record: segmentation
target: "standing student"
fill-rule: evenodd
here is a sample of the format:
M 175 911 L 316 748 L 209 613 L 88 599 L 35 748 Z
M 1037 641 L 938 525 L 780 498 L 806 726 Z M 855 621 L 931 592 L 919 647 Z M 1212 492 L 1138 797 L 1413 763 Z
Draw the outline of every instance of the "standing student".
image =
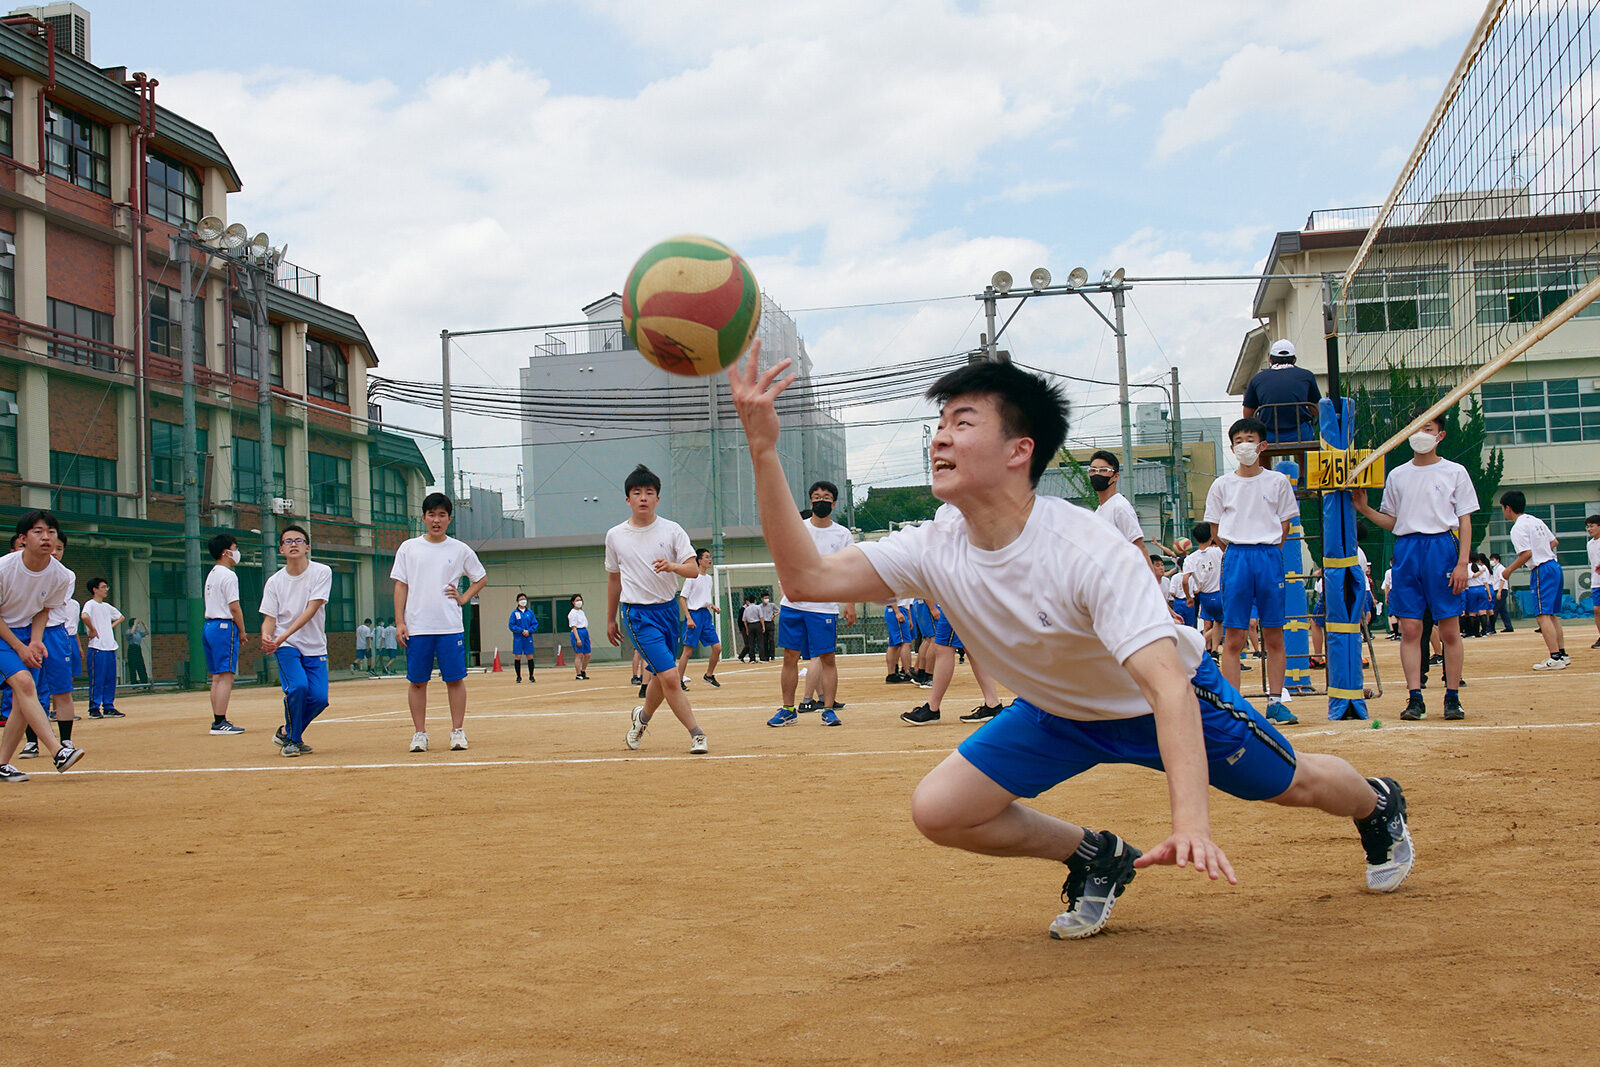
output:
M 1564 647 L 1564 633 L 1560 614 L 1564 572 L 1556 558 L 1557 540 L 1543 520 L 1527 514 L 1525 496 L 1520 490 L 1510 490 L 1501 495 L 1500 502 L 1504 516 L 1511 523 L 1510 538 L 1518 554 L 1506 568 L 1507 578 L 1520 567 L 1528 565 L 1530 590 L 1534 602 L 1537 625 L 1549 653 L 1546 659 L 1532 666 L 1541 671 L 1561 670 L 1570 665 L 1570 658 Z
M 1464 655 L 1460 617 L 1464 612 L 1472 529 L 1471 515 L 1477 508 L 1477 496 L 1466 468 L 1439 456 L 1436 450 L 1445 433 L 1439 420 L 1430 420 L 1410 437 L 1414 458 L 1386 475 L 1380 511 L 1371 508 L 1364 488 L 1353 491 L 1354 506 L 1363 516 L 1395 534 L 1390 615 L 1399 618 L 1402 638 L 1400 657 L 1409 695 L 1402 719 L 1413 721 L 1426 717 L 1422 694 L 1424 613 L 1430 614 L 1441 642 L 1445 677 L 1444 716 L 1448 721 L 1465 718 L 1459 697 Z
M 761 607 L 763 624 L 761 649 L 763 662 L 769 662 L 775 657 L 775 641 L 779 608 L 777 604 L 773 603 L 769 593 L 763 593 L 761 600 Z
M 1590 574 L 1591 603 L 1597 631 L 1600 631 L 1600 595 L 1594 591 L 1600 586 L 1600 514 L 1592 514 L 1586 517 L 1585 527 L 1588 538 L 1586 545 L 1587 556 Z M 1590 649 L 1600 649 L 1600 637 L 1593 643 Z
M 1392 597 L 1393 581 L 1393 567 L 1389 566 L 1386 570 L 1381 586 L 1385 607 L 1388 613 L 1389 625 L 1388 640 L 1395 641 L 1402 640 L 1401 636 L 1398 619 L 1393 613 Z
M 36 677 L 50 653 L 45 640 L 45 629 L 53 611 L 66 605 L 74 588 L 71 572 L 54 556 L 54 541 L 60 529 L 57 519 L 48 511 L 33 510 L 22 515 L 15 527 L 21 547 L 0 559 L 0 677 L 13 695 L 13 710 L 0 734 L 0 782 L 26 782 L 29 776 L 10 764 L 24 740 L 25 727 L 31 727 L 40 742 L 50 751 L 55 769 L 63 773 L 83 757 L 83 751 L 74 747 L 70 739 L 58 741 L 39 700 Z
M 885 608 L 886 640 L 885 652 L 886 660 L 886 684 L 903 684 L 912 683 L 914 679 L 907 667 L 906 649 L 915 638 L 915 628 L 910 609 L 910 598 L 889 600 Z
M 1142 553 L 1144 552 L 1144 537 L 1136 511 L 1131 502 L 1119 492 L 1120 474 L 1120 460 L 1115 454 L 1104 450 L 1097 450 L 1091 455 L 1087 468 L 1090 483 L 1097 496 L 1096 516 L 1107 522 Z
M 684 624 L 682 648 L 677 663 L 681 687 L 687 688 L 685 671 L 693 650 L 698 647 L 707 647 L 709 657 L 704 679 L 710 686 L 721 688 L 714 674 L 722 653 L 719 630 L 715 616 L 721 613 L 715 602 L 716 592 L 711 549 L 700 549 L 695 556 L 699 574 L 685 580 L 680 591 L 684 612 Z
M 208 548 L 215 562 L 204 583 L 205 622 L 203 628 L 203 642 L 210 683 L 210 703 L 214 718 L 209 731 L 212 735 L 239 735 L 245 731 L 228 720 L 227 713 L 238 670 L 244 627 L 236 567 L 242 557 L 236 539 L 230 534 L 218 534 L 210 540 Z
M 741 633 L 744 639 L 744 645 L 739 657 L 743 662 L 748 655 L 748 661 L 752 664 L 757 662 L 761 645 L 761 632 L 764 625 L 761 608 L 754 595 L 747 594 L 740 618 Z
M 1018 698 L 925 777 L 913 793 L 911 815 L 920 832 L 936 843 L 989 856 L 1042 858 L 1067 864 L 1066 910 L 1050 925 L 1053 936 L 1073 939 L 1098 933 L 1136 871 L 1157 864 L 1189 864 L 1210 877 L 1237 881 L 1225 854 L 1210 836 L 1208 782 L 1239 798 L 1312 808 L 1354 820 L 1365 852 L 1367 889 L 1386 893 L 1401 885 L 1414 863 L 1403 794 L 1394 779 L 1366 779 L 1338 757 L 1299 753 L 1223 679 L 1192 631 L 1174 626 L 1139 553 L 1107 525 L 1068 501 L 1036 495 L 1035 486 L 1066 436 L 1065 400 L 1056 386 L 1010 363 L 981 361 L 945 375 L 928 391 L 941 410 L 931 449 L 932 490 L 954 513 L 826 557 L 819 555 L 791 505 L 777 447 L 780 426 L 774 400 L 793 380 L 787 359 L 762 374 L 754 351 L 730 376 L 731 392 L 749 443 L 763 533 L 783 587 L 798 595 L 838 601 L 882 600 L 909 591 L 938 601 L 972 650 Z M 1165 772 L 1172 804 L 1172 834 L 1144 855 L 1114 832 L 1089 830 L 1020 803 L 1102 763 L 1130 763 Z
M 274 732 L 273 740 L 286 758 L 312 754 L 313 748 L 304 741 L 304 730 L 329 704 L 325 607 L 331 593 L 332 569 L 310 559 L 310 536 L 304 527 L 291 523 L 280 532 L 279 552 L 285 564 L 264 582 L 260 611 L 262 618 L 260 644 L 261 654 L 275 656 L 284 700 L 285 724 Z
M 128 673 L 128 686 L 142 685 L 148 687 L 150 682 L 146 667 L 143 649 L 144 642 L 149 633 L 148 627 L 142 618 L 131 618 L 126 631 L 128 641 L 125 657 Z M 74 628 L 76 628 L 76 615 Z
M 1259 617 L 1261 637 L 1265 650 L 1268 700 L 1265 715 L 1274 722 L 1293 725 L 1299 721 L 1279 699 L 1284 687 L 1286 663 L 1283 629 L 1285 622 L 1285 571 L 1282 546 L 1299 511 L 1291 482 L 1282 473 L 1262 467 L 1259 448 L 1266 440 L 1267 429 L 1259 420 L 1246 417 L 1233 423 L 1228 436 L 1239 467 L 1215 480 L 1208 493 L 1204 519 L 1213 525 L 1214 538 L 1226 546 L 1220 581 L 1224 600 L 1224 653 L 1220 661 L 1223 674 L 1236 689 L 1240 683 L 1240 659 L 1250 635 L 1252 617 Z
M 575 680 L 588 680 L 586 670 L 591 654 L 591 644 L 588 619 L 583 609 L 583 600 L 581 595 L 574 595 L 570 600 L 570 609 L 568 615 L 568 622 L 570 641 L 574 656 Z
M 964 645 L 949 620 L 948 613 L 940 606 L 936 626 L 934 664 L 929 697 L 923 704 L 899 716 L 902 721 L 914 727 L 935 724 L 940 721 L 943 699 L 953 678 L 957 651 L 964 651 Z M 959 718 L 961 722 L 970 724 L 988 722 L 1004 709 L 992 680 L 976 658 L 968 656 L 967 661 L 980 688 L 984 702 Z
M 1317 441 L 1314 425 L 1321 393 L 1313 372 L 1297 366 L 1295 345 L 1286 338 L 1272 343 L 1269 352 L 1269 366 L 1254 375 L 1248 384 L 1243 400 L 1242 415 L 1259 419 L 1267 429 L 1267 442 Z
M 785 594 L 782 601 L 777 645 L 784 650 L 780 678 L 781 704 L 775 715 L 768 720 L 768 727 L 782 727 L 797 724 L 796 692 L 799 682 L 799 665 L 802 660 L 815 660 L 821 686 L 821 724 L 830 727 L 843 725 L 834 707 L 837 695 L 838 675 L 836 660 L 838 623 L 840 608 L 838 603 L 802 601 Z M 837 485 L 820 479 L 808 489 L 809 516 L 803 520 L 804 528 L 820 554 L 829 555 L 851 545 L 854 539 L 850 529 L 833 521 L 830 516 L 838 497 Z M 847 626 L 855 621 L 854 604 L 845 609 Z
M 450 750 L 460 751 L 469 748 L 464 730 L 466 658 L 462 608 L 487 584 L 487 572 L 471 547 L 447 534 L 454 506 L 445 493 L 430 493 L 423 502 L 424 535 L 404 541 L 397 551 L 391 573 L 399 641 L 406 646 L 408 704 L 415 730 L 408 751 L 415 753 L 428 751 L 429 739 L 426 730 L 427 688 L 436 662 L 446 688 L 451 721 Z M 465 591 L 458 591 L 458 582 L 464 575 L 471 583 Z
M 360 671 L 364 668 L 371 674 L 373 664 L 372 649 L 374 633 L 372 619 L 368 618 L 358 625 L 355 632 L 355 658 L 351 667 L 352 671 Z
M 1513 632 L 1509 611 L 1509 584 L 1505 576 L 1505 567 L 1499 553 L 1491 553 L 1489 557 L 1494 586 L 1493 591 L 1496 614 L 1504 633 Z
M 605 565 L 608 575 L 607 638 L 613 646 L 620 645 L 619 612 L 633 644 L 653 673 L 641 706 L 634 707 L 624 745 L 636 751 L 657 707 L 664 700 L 691 736 L 691 754 L 703 754 L 709 752 L 707 737 L 697 722 L 689 698 L 681 687 L 676 658 L 680 641 L 676 575 L 689 578 L 699 575 L 695 551 L 681 525 L 657 515 L 661 485 L 659 478 L 641 463 L 625 478 L 624 489 L 630 512 L 628 519 L 609 529 L 605 537 Z
M 55 719 L 61 743 L 70 746 L 75 719 L 74 680 L 81 669 L 81 653 L 76 636 L 82 608 L 70 595 L 63 604 L 51 609 L 44 631 L 44 643 L 47 655 L 36 674 L 36 687 L 41 706 L 47 708 L 47 717 Z M 39 753 L 38 736 L 30 725 L 26 730 L 26 741 L 20 753 L 23 758 L 36 758 Z M 53 539 L 52 555 L 58 562 L 63 559 L 68 537 L 58 529 Z M 76 586 L 76 576 L 69 568 L 70 588 Z
M 91 600 L 84 605 L 82 617 L 91 627 L 89 671 L 90 684 L 88 717 L 92 719 L 125 717 L 114 705 L 117 683 L 117 651 L 119 646 L 113 628 L 124 620 L 122 613 L 107 601 L 110 585 L 104 578 L 93 578 L 88 585 Z
M 508 619 L 508 627 L 512 640 L 512 651 L 517 683 L 522 682 L 522 660 L 525 655 L 528 660 L 528 682 L 536 682 L 534 675 L 534 636 L 538 628 L 538 618 L 529 607 L 526 594 L 518 592 L 516 604 Z
M 1184 560 L 1183 570 L 1184 592 L 1194 605 L 1207 648 L 1213 659 L 1217 659 L 1223 642 L 1223 605 L 1221 593 L 1221 577 L 1224 555 L 1222 549 L 1214 542 L 1212 524 L 1202 522 L 1192 527 L 1191 534 L 1194 547 Z

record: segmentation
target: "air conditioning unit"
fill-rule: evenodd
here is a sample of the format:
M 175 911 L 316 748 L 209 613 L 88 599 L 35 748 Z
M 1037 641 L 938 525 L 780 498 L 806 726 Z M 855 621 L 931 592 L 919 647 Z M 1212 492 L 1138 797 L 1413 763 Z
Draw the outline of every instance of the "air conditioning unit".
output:
M 1578 572 L 1576 579 L 1576 584 L 1579 590 L 1591 590 L 1593 587 L 1593 570 L 1585 569 Z
M 294 508 L 294 504 L 293 500 L 289 498 L 276 497 L 272 499 L 271 509 L 273 514 L 282 515 L 292 514 Z
M 86 61 L 90 61 L 90 15 L 88 11 L 76 3 L 64 2 L 41 5 L 33 5 L 16 8 L 9 14 L 32 16 L 52 26 L 55 32 L 55 43 L 57 52 L 70 54 Z

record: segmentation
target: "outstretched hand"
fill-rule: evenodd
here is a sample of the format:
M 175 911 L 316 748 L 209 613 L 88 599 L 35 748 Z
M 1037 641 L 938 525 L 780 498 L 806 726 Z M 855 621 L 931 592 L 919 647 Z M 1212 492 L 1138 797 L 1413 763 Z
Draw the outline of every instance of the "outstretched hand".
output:
M 780 379 L 793 363 L 787 358 L 764 372 L 759 371 L 760 342 L 756 341 L 743 359 L 729 371 L 730 392 L 752 453 L 765 449 L 776 447 L 780 428 L 774 400 L 798 377 L 794 373 Z
M 1192 861 L 1197 872 L 1207 874 L 1213 881 L 1224 876 L 1231 885 L 1236 885 L 1238 880 L 1225 854 L 1205 833 L 1189 831 L 1174 833 L 1165 841 L 1144 853 L 1134 864 L 1137 869 L 1155 865 L 1174 865 L 1185 868 Z

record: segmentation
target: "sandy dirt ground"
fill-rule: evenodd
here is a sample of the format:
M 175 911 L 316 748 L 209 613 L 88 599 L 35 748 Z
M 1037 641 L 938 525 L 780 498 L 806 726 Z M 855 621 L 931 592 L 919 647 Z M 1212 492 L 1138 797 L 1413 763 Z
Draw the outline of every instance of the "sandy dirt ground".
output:
M 906 814 L 912 786 L 971 729 L 954 720 L 978 700 L 970 675 L 961 667 L 941 725 L 913 730 L 896 718 L 926 693 L 884 683 L 881 658 L 843 659 L 844 727 L 766 728 L 777 694 L 777 665 L 724 665 L 720 691 L 695 680 L 692 697 L 713 745 L 710 756 L 689 756 L 687 734 L 663 712 L 635 754 L 621 745 L 634 695 L 618 668 L 596 668 L 589 683 L 551 666 L 520 687 L 509 673 L 471 676 L 467 752 L 447 752 L 442 687 L 434 683 L 433 752 L 411 756 L 403 679 L 338 682 L 330 709 L 307 733 L 314 755 L 285 760 L 269 742 L 282 709 L 274 691 L 241 691 L 231 713 L 247 734 L 213 738 L 204 693 L 121 697 L 126 720 L 80 724 L 81 768 L 58 776 L 44 759 L 22 762 L 33 781 L 0 786 L 0 843 L 11 922 L 3 964 L 11 1022 L 0 1039 L 0 1064 L 997 1063 L 1570 1063 L 1592 1058 L 1600 1028 L 1600 922 L 1592 894 L 1600 868 L 1600 656 L 1591 624 L 1569 626 L 1574 667 L 1548 676 L 1528 669 L 1544 653 L 1529 631 L 1468 642 L 1467 722 L 1400 723 L 1401 687 L 1374 704 L 1384 726 L 1326 722 L 1323 700 L 1300 699 L 1291 741 L 1403 781 L 1419 858 L 1410 881 L 1390 897 L 1362 891 L 1363 856 L 1349 821 L 1213 795 L 1213 831 L 1242 878 L 1234 889 L 1168 867 L 1140 873 L 1102 936 L 1074 944 L 1048 938 L 1065 869 L 1040 861 L 983 859 L 929 845 Z M 1101 768 L 1040 798 L 1042 809 L 1152 845 L 1167 832 L 1165 779 L 1137 768 Z M 1396 644 L 1378 643 L 1379 665 L 1396 677 Z

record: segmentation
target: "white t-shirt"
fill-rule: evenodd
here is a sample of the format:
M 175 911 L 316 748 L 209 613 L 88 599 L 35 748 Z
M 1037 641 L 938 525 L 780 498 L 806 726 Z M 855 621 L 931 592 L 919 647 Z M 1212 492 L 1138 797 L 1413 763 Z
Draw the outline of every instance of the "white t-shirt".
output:
M 586 614 L 582 609 L 575 608 L 568 611 L 568 624 L 569 630 L 587 629 L 589 625 Z
M 81 607 L 77 601 L 69 597 L 60 606 L 53 608 L 47 618 L 46 627 L 51 628 L 59 626 L 66 626 L 71 634 L 77 635 L 77 626 L 81 616 Z M 69 591 L 76 587 L 76 574 L 68 568 L 67 572 L 70 577 Z
M 374 631 L 372 627 L 370 627 L 365 624 L 361 624 L 357 626 L 355 633 L 356 641 L 355 647 L 358 650 L 370 649 Z
M 1220 577 L 1223 553 L 1220 547 L 1212 544 L 1192 552 L 1185 558 L 1183 566 L 1184 572 L 1193 576 L 1189 593 L 1214 593 L 1220 590 Z
M 232 619 L 231 604 L 240 600 L 238 576 L 234 570 L 220 564 L 215 564 L 207 576 L 204 587 L 205 619 Z
M 653 564 L 656 559 L 665 559 L 676 565 L 694 559 L 695 549 L 685 531 L 676 522 L 657 516 L 649 525 L 640 527 L 627 520 L 609 529 L 605 537 L 605 570 L 621 575 L 621 603 L 647 605 L 674 601 L 678 592 L 678 577 L 671 571 L 655 572 Z
M 1143 535 L 1135 508 L 1128 499 L 1118 492 L 1099 505 L 1094 514 L 1117 530 L 1130 542 L 1142 540 Z
M 1600 578 L 1600 538 L 1590 538 L 1586 543 L 1587 556 L 1590 568 L 1597 578 Z
M 684 580 L 680 594 L 685 601 L 687 608 L 692 611 L 711 607 L 715 598 L 714 574 L 709 573 Z
M 1280 544 L 1283 538 L 1282 522 L 1298 519 L 1299 511 L 1292 484 L 1286 476 L 1275 470 L 1263 469 L 1259 474 L 1246 478 L 1233 471 L 1218 477 L 1208 492 L 1204 521 L 1214 524 L 1217 536 L 1231 544 Z
M 82 615 L 92 624 L 97 634 L 90 642 L 90 649 L 105 651 L 116 651 L 119 646 L 114 635 L 113 624 L 123 618 L 122 613 L 107 601 L 96 601 L 92 599 L 84 604 Z
M 1437 534 L 1457 529 L 1460 518 L 1477 510 L 1477 497 L 1468 472 L 1461 464 L 1442 459 L 1434 463 L 1418 467 L 1413 459 L 1386 474 L 1380 512 L 1395 517 L 1394 535 L 1401 536 L 1414 533 Z
M 1514 550 L 1519 554 L 1524 551 L 1531 551 L 1532 555 L 1527 565 L 1529 569 L 1557 558 L 1551 546 L 1554 536 L 1547 525 L 1541 520 L 1530 514 L 1525 513 L 1517 517 L 1511 528 L 1510 537 Z
M 49 608 L 53 611 L 67 603 L 76 580 L 71 571 L 53 557 L 49 557 L 46 566 L 38 571 L 31 571 L 24 562 L 22 551 L 14 551 L 0 558 L 0 616 L 9 627 L 29 626 L 41 609 Z
M 1381 587 L 1383 593 L 1386 599 L 1392 591 L 1392 566 L 1386 570 L 1386 571 Z
M 916 594 L 941 604 L 965 644 L 1000 683 L 1044 711 L 1067 719 L 1092 720 L 1138 717 L 1152 711 L 1122 663 L 1131 654 L 1159 639 L 1176 639 L 1183 671 L 1193 672 L 1204 650 L 1197 630 L 1177 627 L 1152 578 L 1149 563 L 1121 534 L 1083 508 L 1059 498 L 1037 497 L 1022 533 L 1010 545 L 990 552 L 969 543 L 965 518 L 954 506 L 942 505 L 933 521 L 858 546 L 895 595 Z
M 826 526 L 820 527 L 808 519 L 804 524 L 820 555 L 826 556 L 836 553 L 855 542 L 853 536 L 848 528 L 831 520 Z M 809 602 L 796 602 L 785 596 L 780 600 L 783 607 L 809 612 L 836 616 L 839 609 L 838 603 Z
M 1496 596 L 1508 587 L 1508 582 L 1505 576 L 1505 566 L 1501 563 L 1491 563 L 1492 583 L 1491 590 Z M 1591 559 L 1593 551 L 1591 548 Z
M 397 649 L 397 627 L 393 625 L 386 625 L 381 628 L 381 635 L 382 647 L 386 649 Z
M 329 566 L 310 560 L 306 569 L 298 576 L 290 575 L 285 566 L 268 578 L 263 590 L 259 614 L 274 617 L 276 625 L 275 633 L 281 634 L 292 624 L 314 599 L 324 602 L 307 623 L 288 638 L 287 644 L 306 656 L 321 657 L 327 654 L 325 605 L 331 593 L 332 573 Z
M 445 593 L 446 586 L 454 587 L 462 575 L 475 582 L 487 573 L 473 549 L 460 540 L 448 536 L 441 542 L 430 542 L 424 537 L 407 539 L 396 552 L 390 578 L 408 585 L 404 620 L 410 633 L 416 635 L 456 634 L 464 632 L 462 608 L 454 597 Z

